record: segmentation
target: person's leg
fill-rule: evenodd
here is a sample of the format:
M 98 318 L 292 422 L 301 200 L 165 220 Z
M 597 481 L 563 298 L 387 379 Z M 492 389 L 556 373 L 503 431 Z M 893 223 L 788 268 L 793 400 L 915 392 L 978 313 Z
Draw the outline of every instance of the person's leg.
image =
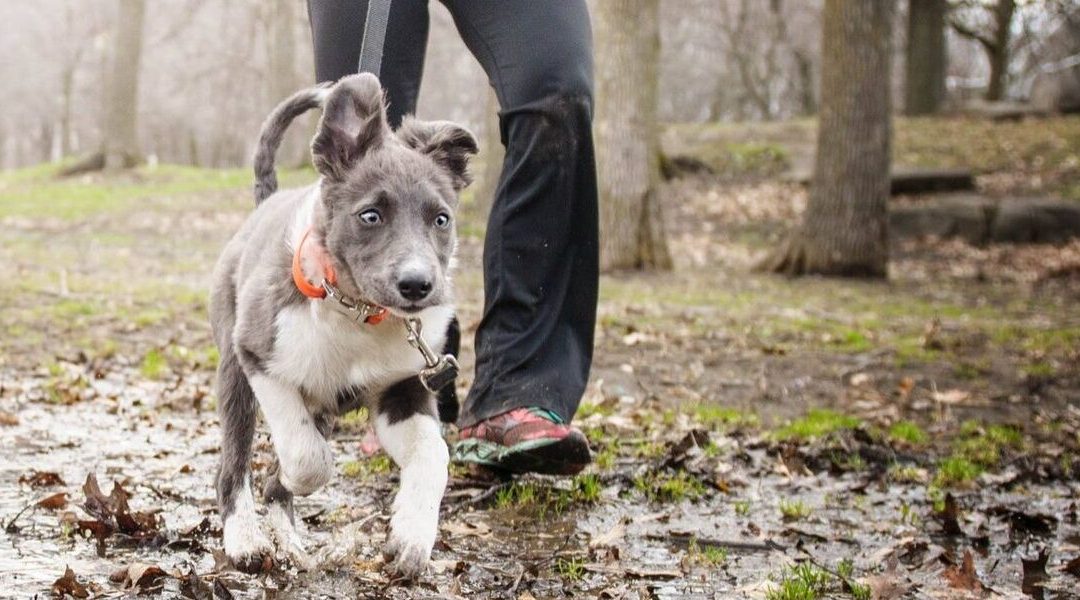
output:
M 574 471 L 589 461 L 583 436 L 562 424 L 571 421 L 586 386 L 591 362 L 597 297 L 598 267 L 597 191 L 591 132 L 592 102 L 592 49 L 589 19 L 584 0 L 478 2 L 471 0 L 445 0 L 466 43 L 484 67 L 500 100 L 500 130 L 507 152 L 488 224 L 484 253 L 485 308 L 476 337 L 476 377 L 459 421 L 465 437 L 499 439 L 505 442 L 498 465 L 517 470 Z M 507 452 L 552 441 L 538 415 L 573 435 L 572 443 L 554 447 L 538 461 L 557 464 L 506 464 Z
M 391 5 L 380 76 L 380 80 L 388 96 L 388 115 L 391 126 L 396 128 L 404 116 L 415 112 L 421 79 L 429 25 L 427 0 L 394 0 Z M 308 0 L 308 9 L 312 31 L 315 60 L 316 78 L 318 82 L 333 81 L 357 72 L 367 10 L 367 0 Z

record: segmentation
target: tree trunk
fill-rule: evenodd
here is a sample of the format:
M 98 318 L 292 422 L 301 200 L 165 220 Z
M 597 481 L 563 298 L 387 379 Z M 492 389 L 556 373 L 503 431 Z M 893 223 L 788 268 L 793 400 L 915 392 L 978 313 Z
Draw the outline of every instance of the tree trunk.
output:
M 948 8 L 946 0 L 911 0 L 908 18 L 907 35 L 905 87 L 905 113 L 909 115 L 921 115 L 937 113 L 944 101 L 947 60 L 945 40 L 945 19 Z
M 105 114 L 103 149 L 105 168 L 133 167 L 139 160 L 137 125 L 139 67 L 142 45 L 142 34 L 146 0 L 118 0 L 117 26 L 114 35 L 111 72 L 106 90 L 107 98 Z
M 269 98 L 267 112 L 294 92 L 300 87 L 296 64 L 297 46 L 296 33 L 297 9 L 300 5 L 294 0 L 273 0 L 269 7 L 269 27 L 268 44 L 269 70 L 270 74 L 267 91 Z M 281 164 L 290 166 L 308 161 L 306 132 L 303 127 L 293 127 L 286 135 L 278 152 L 281 157 Z
M 891 29 L 895 8 L 895 0 L 826 0 L 824 11 L 823 51 L 820 118 L 813 185 L 801 225 L 772 257 L 760 265 L 765 269 L 793 275 L 808 273 L 843 276 L 884 277 L 887 264 L 887 199 L 889 194 Z
M 993 44 L 986 47 L 990 66 L 990 77 L 986 97 L 987 101 L 999 101 L 1004 99 L 1007 80 L 1007 70 L 1008 66 L 1011 22 L 1015 11 L 1015 0 L 999 0 L 994 9 L 995 30 L 993 36 Z
M 659 49 L 659 0 L 606 0 L 596 4 L 597 78 L 597 160 L 600 190 L 601 268 L 606 269 L 670 269 L 672 264 L 666 241 L 657 191 L 660 179 L 660 154 L 657 115 Z

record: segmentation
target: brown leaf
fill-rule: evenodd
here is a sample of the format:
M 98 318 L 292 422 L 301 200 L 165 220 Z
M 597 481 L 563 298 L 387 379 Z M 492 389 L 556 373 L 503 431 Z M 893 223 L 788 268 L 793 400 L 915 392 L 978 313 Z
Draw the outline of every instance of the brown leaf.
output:
M 873 600 L 888 600 L 905 597 L 914 586 L 905 576 L 898 575 L 897 570 L 898 561 L 893 558 L 888 561 L 886 568 L 883 573 L 865 578 L 862 582 L 870 588 Z
M 1050 554 L 1044 548 L 1035 559 L 1027 559 L 1021 558 L 1023 571 L 1022 586 L 1022 592 L 1034 598 L 1041 598 L 1043 594 L 1042 584 L 1048 579 L 1048 575 L 1045 569 Z
M 125 589 L 132 588 L 144 588 L 153 586 L 161 578 L 167 575 L 165 571 L 157 566 L 145 563 L 140 563 L 136 562 L 123 569 L 117 571 L 110 575 L 110 580 L 116 583 L 122 583 Z
M 54 596 L 61 598 L 68 596 L 76 598 L 85 598 L 89 597 L 89 593 L 86 587 L 78 582 L 73 571 L 70 567 L 66 567 L 64 575 L 56 580 L 52 585 L 52 591 Z
M 950 566 L 945 569 L 943 576 L 953 588 L 978 592 L 984 589 L 983 585 L 978 579 L 977 574 L 975 570 L 973 556 L 970 550 L 966 550 L 961 566 Z
M 1068 573 L 1075 577 L 1080 578 L 1080 556 L 1079 556 L 1069 561 L 1064 567 L 1063 570 Z
M 15 426 L 19 424 L 19 419 L 15 414 L 0 410 L 0 426 Z
M 66 507 L 67 503 L 67 493 L 61 492 L 49 496 L 37 502 L 37 506 L 49 510 L 58 510 Z
M 33 470 L 28 474 L 24 475 L 19 478 L 19 483 L 28 485 L 32 488 L 51 487 L 61 485 L 66 485 L 60 476 L 54 472 L 42 472 Z

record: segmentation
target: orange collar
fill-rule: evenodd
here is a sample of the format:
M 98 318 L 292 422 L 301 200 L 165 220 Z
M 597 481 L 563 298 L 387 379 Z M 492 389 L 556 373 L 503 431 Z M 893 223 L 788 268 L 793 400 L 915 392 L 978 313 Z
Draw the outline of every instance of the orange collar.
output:
M 306 241 L 311 231 L 310 226 L 304 233 L 294 253 L 292 264 L 292 278 L 298 290 L 306 297 L 316 299 L 323 299 L 329 296 L 336 299 L 342 306 L 350 311 L 358 313 L 357 318 L 362 316 L 365 323 L 374 325 L 379 323 L 389 314 L 385 308 L 362 301 L 353 301 L 339 292 L 335 286 L 337 282 L 336 275 L 325 247 L 318 245 L 312 250 L 323 271 L 323 281 L 321 285 L 314 285 L 308 280 L 303 272 L 302 261 L 302 252 Z

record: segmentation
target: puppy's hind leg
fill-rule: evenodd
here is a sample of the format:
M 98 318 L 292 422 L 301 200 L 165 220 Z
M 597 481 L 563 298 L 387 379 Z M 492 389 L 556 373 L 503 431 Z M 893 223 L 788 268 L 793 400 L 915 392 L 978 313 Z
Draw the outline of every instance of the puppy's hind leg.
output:
M 250 461 L 257 414 L 256 398 L 232 348 L 223 348 L 218 370 L 219 417 L 222 434 L 221 460 L 216 484 L 220 514 L 223 522 L 225 553 L 238 569 L 250 572 L 260 571 L 265 559 L 272 555 L 272 545 L 259 528 L 251 485 Z
M 435 398 L 422 385 L 417 377 L 412 377 L 390 387 L 379 400 L 375 422 L 376 431 L 385 449 L 401 469 L 399 490 L 394 500 L 389 534 L 384 553 L 393 558 L 392 569 L 405 576 L 412 577 L 420 574 L 427 565 L 437 534 L 439 510 L 447 479 L 448 449 L 441 435 L 437 417 Z

